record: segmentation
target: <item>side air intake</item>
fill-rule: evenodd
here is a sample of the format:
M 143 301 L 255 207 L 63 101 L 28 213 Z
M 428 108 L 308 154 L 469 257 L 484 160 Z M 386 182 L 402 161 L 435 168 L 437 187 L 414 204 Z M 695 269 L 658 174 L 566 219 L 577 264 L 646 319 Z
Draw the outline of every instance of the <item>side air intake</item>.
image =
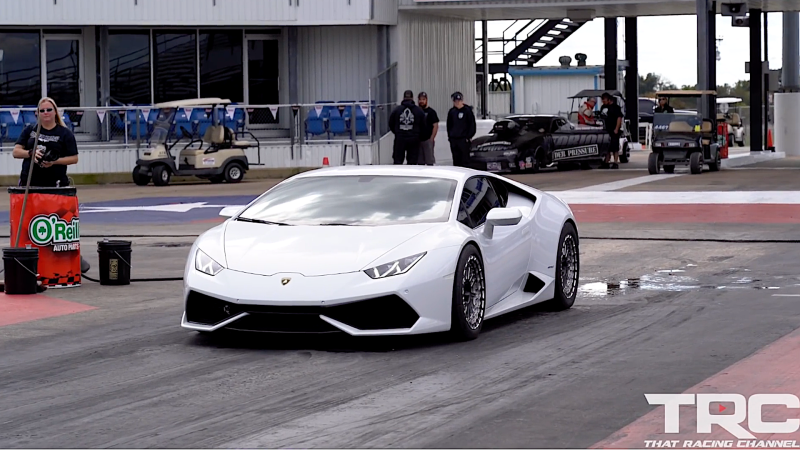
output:
M 524 292 L 537 293 L 545 286 L 545 282 L 539 278 L 529 273 L 523 289 Z

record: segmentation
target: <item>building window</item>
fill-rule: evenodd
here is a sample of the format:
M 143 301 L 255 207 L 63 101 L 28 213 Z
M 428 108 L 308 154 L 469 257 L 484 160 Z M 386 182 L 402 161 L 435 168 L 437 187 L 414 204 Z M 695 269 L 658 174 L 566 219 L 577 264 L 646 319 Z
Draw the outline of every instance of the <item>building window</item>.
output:
M 4 32 L 0 34 L 0 104 L 11 106 L 36 106 L 42 95 L 40 33 L 36 32 Z
M 110 31 L 108 39 L 109 53 L 109 72 L 111 104 L 118 102 L 125 104 L 151 104 L 151 76 L 149 32 L 130 32 L 124 31 L 118 32 Z
M 236 102 L 244 102 L 243 55 L 243 37 L 241 29 L 234 31 L 228 31 L 200 32 L 199 50 L 200 58 L 200 97 L 218 97 Z
M 154 32 L 154 95 L 156 103 L 193 98 L 198 98 L 197 73 L 197 36 L 195 32 L 185 33 L 172 33 Z

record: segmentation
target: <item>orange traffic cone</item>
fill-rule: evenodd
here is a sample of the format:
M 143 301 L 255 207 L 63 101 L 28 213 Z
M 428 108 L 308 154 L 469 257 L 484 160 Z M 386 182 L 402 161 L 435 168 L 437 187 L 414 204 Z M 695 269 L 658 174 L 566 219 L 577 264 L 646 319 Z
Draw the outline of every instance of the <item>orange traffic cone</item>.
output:
M 774 145 L 773 140 L 772 133 L 771 129 L 768 129 L 767 142 L 767 150 L 771 150 L 774 151 Z
M 323 160 L 323 167 L 325 167 L 329 166 L 329 159 L 328 157 L 324 157 Z

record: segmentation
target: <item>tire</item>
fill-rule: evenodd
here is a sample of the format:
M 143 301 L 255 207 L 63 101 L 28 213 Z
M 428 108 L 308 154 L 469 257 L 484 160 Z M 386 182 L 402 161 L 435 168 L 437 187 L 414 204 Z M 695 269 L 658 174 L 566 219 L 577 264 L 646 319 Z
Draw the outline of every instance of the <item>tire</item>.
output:
M 628 163 L 629 161 L 629 148 L 627 143 L 625 143 L 620 154 L 620 162 L 623 163 Z
M 243 180 L 244 174 L 244 170 L 241 164 L 234 162 L 228 164 L 225 168 L 224 175 L 225 181 L 229 183 L 237 183 Z
M 733 146 L 733 145 L 735 141 L 735 136 L 734 134 L 730 134 L 729 137 L 728 145 L 729 147 Z
M 718 149 L 715 153 L 715 158 L 713 162 L 709 162 L 709 171 L 714 172 L 720 171 L 721 169 L 721 158 L 719 150 Z
M 579 238 L 575 227 L 570 223 L 566 223 L 563 228 L 560 236 L 556 258 L 556 265 L 555 276 L 556 280 L 555 289 L 555 295 L 550 304 L 554 310 L 559 311 L 565 310 L 571 308 L 574 304 L 577 294 L 579 282 L 580 270 L 580 257 Z
M 152 176 L 154 185 L 159 186 L 166 186 L 169 184 L 171 177 L 171 172 L 167 166 L 162 164 L 153 167 Z
M 741 142 L 737 142 L 737 145 L 740 147 L 744 147 L 745 143 L 744 145 L 744 141 L 739 141 Z
M 476 339 L 482 330 L 486 304 L 486 288 L 484 267 L 480 253 L 474 245 L 469 244 L 463 250 L 457 263 L 454 279 L 451 314 L 451 327 L 450 331 L 454 339 L 464 341 Z M 465 297 L 467 297 L 468 304 L 464 305 Z
M 137 165 L 132 172 L 132 177 L 135 184 L 139 186 L 145 186 L 149 184 L 151 177 L 147 175 L 143 175 L 140 171 L 141 167 Z
M 661 159 L 660 154 L 655 152 L 651 152 L 648 158 L 648 170 L 651 175 L 659 174 L 661 165 Z
M 691 174 L 701 174 L 703 171 L 703 164 L 702 153 L 698 151 L 691 154 L 690 157 L 690 170 Z

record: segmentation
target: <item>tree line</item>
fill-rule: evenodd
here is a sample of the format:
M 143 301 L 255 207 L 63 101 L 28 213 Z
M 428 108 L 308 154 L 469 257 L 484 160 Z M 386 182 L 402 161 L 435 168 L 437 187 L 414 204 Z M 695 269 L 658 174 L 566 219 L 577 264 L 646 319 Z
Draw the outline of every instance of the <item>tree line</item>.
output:
M 657 91 L 666 90 L 692 90 L 696 89 L 696 85 L 685 85 L 678 87 L 658 74 L 653 73 L 649 73 L 645 76 L 639 75 L 639 92 L 641 97 L 645 97 L 654 98 Z M 750 106 L 750 80 L 739 80 L 732 86 L 728 84 L 718 85 L 716 91 L 718 97 L 737 97 L 743 100 L 740 106 Z M 685 104 L 680 99 L 674 98 L 669 101 L 673 107 L 680 108 L 694 107 L 694 105 Z

